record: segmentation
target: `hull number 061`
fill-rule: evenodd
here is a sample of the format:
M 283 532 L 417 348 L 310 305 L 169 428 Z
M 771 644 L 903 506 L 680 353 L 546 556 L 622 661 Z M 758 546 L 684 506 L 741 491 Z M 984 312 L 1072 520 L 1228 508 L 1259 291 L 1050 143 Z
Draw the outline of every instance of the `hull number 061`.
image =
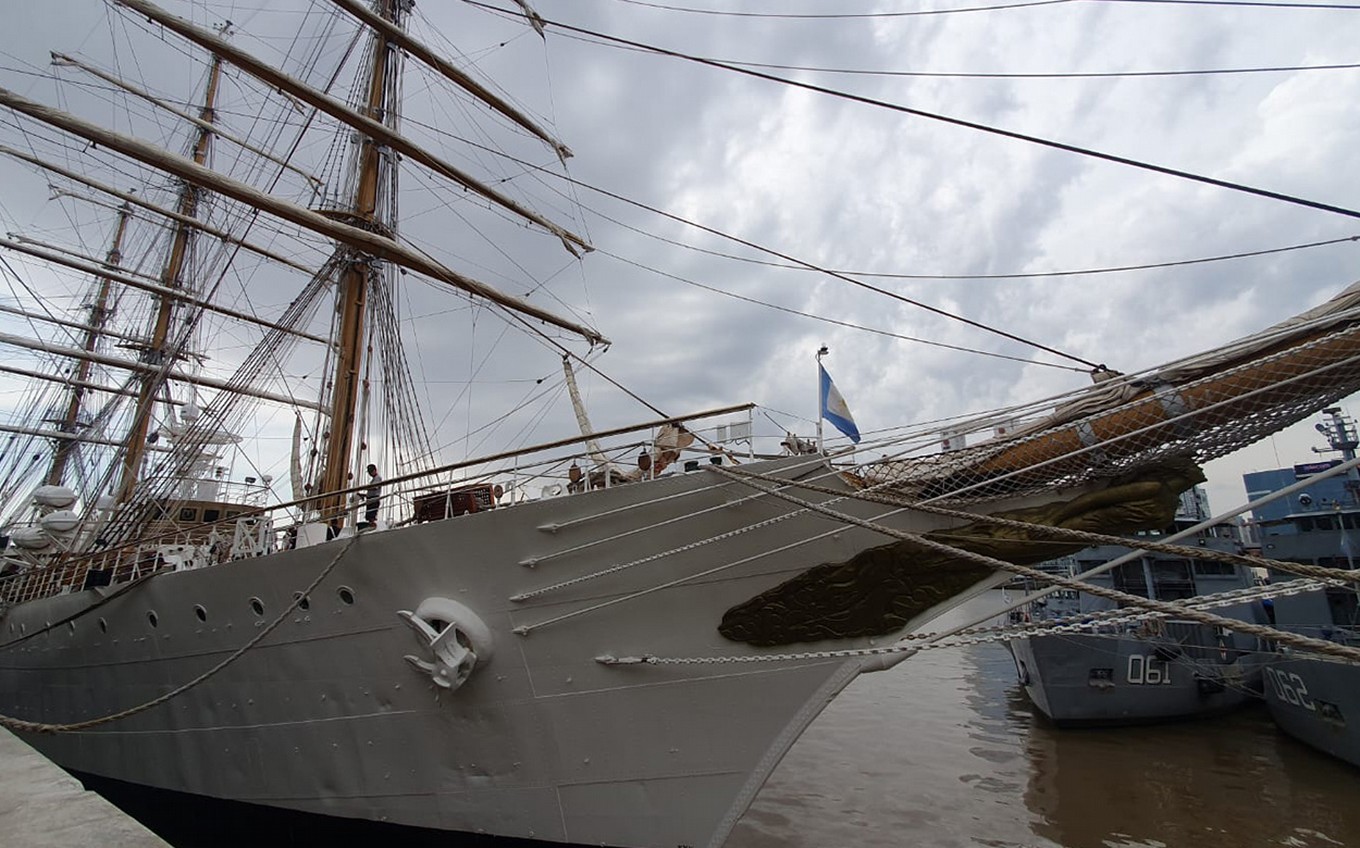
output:
M 1131 654 L 1128 659 L 1126 679 L 1128 683 L 1138 685 L 1171 685 L 1170 666 L 1152 655 Z

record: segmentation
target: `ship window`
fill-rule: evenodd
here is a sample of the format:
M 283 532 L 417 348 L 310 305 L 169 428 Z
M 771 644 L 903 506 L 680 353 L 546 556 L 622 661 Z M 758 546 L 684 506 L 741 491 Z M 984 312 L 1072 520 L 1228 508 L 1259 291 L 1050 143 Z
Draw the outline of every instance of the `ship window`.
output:
M 1360 610 L 1357 603 L 1357 595 L 1354 591 L 1334 588 L 1327 588 L 1325 591 L 1332 622 L 1339 624 L 1350 624 L 1360 621 Z
M 294 597 L 296 601 L 298 609 L 305 611 L 310 608 L 310 602 L 309 598 L 300 592 L 295 592 Z
M 71 621 L 67 623 L 68 625 L 68 631 L 72 634 L 76 633 L 76 629 L 74 621 Z
M 1142 597 L 1148 597 L 1148 591 L 1141 562 L 1129 562 L 1116 567 L 1112 572 L 1113 584 L 1117 590 Z
M 1360 529 L 1360 517 L 1353 513 L 1345 513 L 1340 516 L 1342 522 L 1342 526 L 1346 529 Z
M 192 522 L 197 520 L 198 514 L 197 508 L 193 507 L 181 507 L 179 514 L 179 520 L 183 522 Z
M 1337 529 L 1337 525 L 1335 516 L 1327 515 L 1317 516 L 1314 518 L 1316 529 L 1321 530 L 1332 530 Z
M 1155 560 L 1152 568 L 1156 599 L 1169 600 L 1193 597 L 1195 592 L 1189 560 Z
M 338 595 L 342 602 L 348 605 L 352 605 L 355 601 L 353 590 L 346 586 L 341 586 L 337 591 Z
M 195 605 L 194 612 L 199 621 L 206 622 L 207 615 L 205 607 L 201 605 Z
M 1314 527 L 1314 523 L 1312 517 L 1304 517 L 1295 519 L 1295 524 L 1298 530 L 1303 531 L 1311 531 Z
M 101 632 L 106 633 L 108 629 L 107 621 L 101 617 L 98 622 Z
M 1231 563 L 1207 560 L 1194 560 L 1194 572 L 1198 575 L 1231 575 L 1235 573 L 1235 566 Z
M 221 517 L 221 509 L 205 509 L 203 513 L 203 520 L 206 522 L 213 522 L 219 520 Z
M 153 610 L 147 612 L 147 618 L 148 622 L 152 628 L 156 628 L 158 625 L 158 617 L 155 611 Z
M 263 616 L 265 609 L 264 605 L 261 599 L 257 597 L 252 597 L 249 602 L 252 610 L 257 616 Z

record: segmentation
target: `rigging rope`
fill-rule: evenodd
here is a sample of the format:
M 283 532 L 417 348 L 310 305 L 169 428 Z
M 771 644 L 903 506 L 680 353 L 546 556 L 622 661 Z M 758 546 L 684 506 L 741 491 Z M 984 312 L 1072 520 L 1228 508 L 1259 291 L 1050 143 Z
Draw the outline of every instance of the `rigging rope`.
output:
M 604 45 L 639 50 L 756 78 L 845 100 L 994 135 L 1194 182 L 1354 218 L 1360 218 L 1360 211 L 1172 168 L 1041 137 L 915 108 L 738 66 L 544 18 L 544 23 L 561 30 L 596 39 Z M 475 0 L 464 0 L 468 4 L 505 15 L 506 10 Z M 1163 0 L 1163 2 L 1189 2 L 1189 0 Z

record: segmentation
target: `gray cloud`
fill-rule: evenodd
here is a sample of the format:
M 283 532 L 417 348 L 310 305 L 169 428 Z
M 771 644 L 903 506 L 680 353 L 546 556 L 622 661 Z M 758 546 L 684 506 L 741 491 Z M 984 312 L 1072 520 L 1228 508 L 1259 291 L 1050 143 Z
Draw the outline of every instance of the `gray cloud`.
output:
M 1138 171 L 665 58 L 585 44 L 550 29 L 546 44 L 520 25 L 459 4 L 420 4 L 413 32 L 427 36 L 446 19 L 461 56 L 548 122 L 577 153 L 568 170 L 577 179 L 826 266 L 914 274 L 991 274 L 1136 264 L 1250 250 L 1360 233 L 1356 221 Z M 834 327 L 712 294 L 599 254 L 575 267 L 557 243 L 462 197 L 436 198 L 426 177 L 410 176 L 405 235 L 442 259 L 530 299 L 585 317 L 616 342 L 598 365 L 670 413 L 750 399 L 808 419 L 813 414 L 813 353 L 823 341 L 834 350 L 828 364 L 863 429 L 872 430 L 1017 403 L 1082 385 L 1083 375 L 946 351 Z M 544 15 L 704 56 L 825 67 L 987 72 L 1103 71 L 1348 61 L 1360 25 L 1343 15 L 1086 4 L 926 18 L 807 22 L 683 15 L 599 0 L 541 4 Z M 867 96 L 1342 205 L 1354 205 L 1357 77 L 1353 72 L 1110 80 L 991 80 L 855 77 L 787 73 Z M 1352 245 L 1225 263 L 1100 276 L 1007 281 L 875 281 L 884 287 L 1126 371 L 1147 367 L 1255 330 L 1323 299 L 1355 277 Z M 479 107 L 435 108 L 425 74 L 407 88 L 416 103 L 408 133 L 587 232 L 602 250 L 713 287 L 797 310 L 947 343 L 1051 361 L 1052 357 L 811 273 L 761 267 L 686 251 L 616 226 L 596 211 L 644 231 L 744 256 L 750 252 L 583 190 L 573 191 L 466 147 L 459 138 L 498 142 L 529 161 L 551 165 L 552 155 L 507 133 Z M 555 353 L 511 333 L 487 310 L 450 309 L 430 286 L 412 285 L 410 337 L 445 444 L 464 446 L 463 429 L 482 427 L 561 369 Z M 123 36 L 136 26 L 102 22 L 103 4 L 71 4 L 69 17 L 17 6 L 0 38 L 8 66 L 42 68 L 47 48 L 77 49 L 189 101 L 203 67 L 169 39 L 146 54 L 131 55 Z M 198 21 L 237 20 L 241 44 L 298 57 L 320 21 L 275 8 L 253 12 L 224 2 L 178 6 Z M 6 162 L 5 225 L 56 224 L 42 181 Z M 597 377 L 581 374 L 596 426 L 608 427 L 652 416 Z M 29 77 L 8 73 L 6 86 L 107 119 L 113 108 Z M 549 439 L 572 429 L 571 415 L 560 402 L 533 434 Z M 526 426 L 521 420 L 478 444 L 494 450 Z M 225 120 L 252 127 L 242 98 L 223 111 Z M 479 382 L 465 391 L 466 369 L 480 362 Z M 339 29 L 322 42 L 334 49 L 346 40 Z M 574 194 L 586 208 L 577 212 L 559 193 Z M 234 97 L 256 88 L 236 80 Z

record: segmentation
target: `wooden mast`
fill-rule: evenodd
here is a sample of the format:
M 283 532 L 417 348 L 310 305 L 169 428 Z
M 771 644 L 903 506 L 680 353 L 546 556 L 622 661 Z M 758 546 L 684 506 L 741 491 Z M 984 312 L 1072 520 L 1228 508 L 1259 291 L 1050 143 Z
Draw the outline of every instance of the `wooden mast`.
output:
M 62 434 L 74 434 L 79 424 L 81 406 L 91 367 L 91 359 L 80 359 L 76 373 L 70 383 L 71 395 L 63 418 L 57 424 Z M 113 281 L 106 275 L 101 275 L 96 297 L 90 308 L 90 316 L 84 339 L 83 348 L 88 353 L 92 353 L 98 342 L 108 314 L 107 303 Z M 71 438 L 58 438 L 46 481 L 50 485 L 59 485 L 64 480 L 65 469 L 77 441 Z M 105 261 L 106 266 L 117 267 L 121 262 L 121 245 L 131 211 L 130 205 L 125 202 L 119 212 L 115 233 Z
M 355 253 L 346 265 L 339 282 L 340 314 L 332 389 L 330 424 L 317 492 L 322 496 L 318 503 L 322 517 L 338 531 L 344 524 L 344 497 L 335 493 L 351 487 L 352 474 L 350 464 L 363 364 L 365 314 L 370 284 L 378 270 L 367 255 Z M 358 178 L 350 210 L 351 222 L 363 229 L 387 231 L 387 227 L 376 220 L 383 150 L 372 136 L 364 136 L 358 152 Z M 394 48 L 386 34 L 375 29 L 373 33 L 373 52 L 365 116 L 382 122 L 388 117 L 387 102 L 389 63 Z M 382 0 L 380 14 L 386 20 L 395 20 L 403 0 Z
M 163 383 L 160 373 L 150 373 L 143 379 L 135 409 L 132 430 L 129 436 L 117 498 L 119 502 L 128 501 L 133 491 L 145 451 L 155 394 Z M 159 369 L 165 366 L 168 353 L 166 346 L 176 299 L 172 297 L 161 297 L 149 344 L 143 353 L 143 361 Z M 172 289 L 182 289 L 181 278 L 190 237 L 194 230 L 180 221 L 176 227 L 170 254 L 162 274 L 162 285 Z M 209 123 L 214 120 L 214 106 L 221 73 L 222 58 L 214 56 L 210 69 L 206 93 L 200 115 L 202 121 Z M 179 214 L 187 218 L 195 217 L 201 190 L 187 181 L 181 191 Z M 201 167 L 206 161 L 212 135 L 208 126 L 200 125 L 192 155 L 193 161 Z

